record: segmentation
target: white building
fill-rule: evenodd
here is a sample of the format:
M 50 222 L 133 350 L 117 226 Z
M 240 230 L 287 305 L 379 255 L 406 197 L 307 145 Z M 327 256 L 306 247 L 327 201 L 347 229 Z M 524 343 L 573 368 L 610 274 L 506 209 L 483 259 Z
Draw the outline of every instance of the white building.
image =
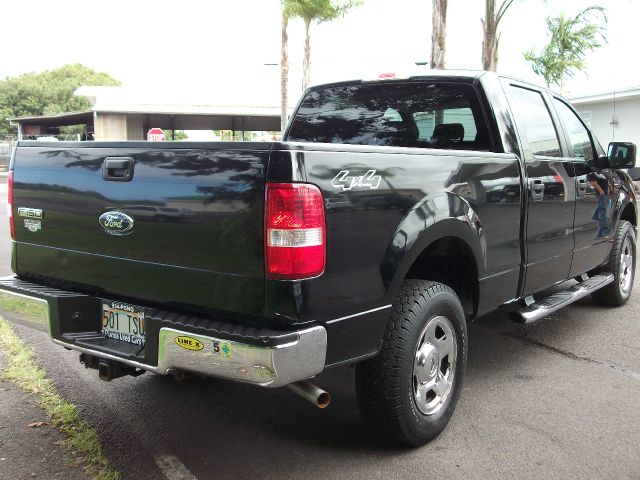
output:
M 640 147 L 640 87 L 634 87 L 611 92 L 575 97 L 570 100 L 576 109 L 595 134 L 605 150 L 610 141 L 630 141 Z

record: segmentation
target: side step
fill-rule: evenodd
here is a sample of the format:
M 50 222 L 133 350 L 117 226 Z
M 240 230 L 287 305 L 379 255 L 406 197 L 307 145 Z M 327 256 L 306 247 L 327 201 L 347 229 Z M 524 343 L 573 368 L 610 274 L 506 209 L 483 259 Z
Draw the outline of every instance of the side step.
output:
M 574 302 L 611 283 L 614 279 L 613 274 L 604 274 L 602 275 L 596 275 L 590 278 L 586 279 L 564 291 L 552 294 L 548 297 L 538 300 L 531 304 L 519 310 L 511 311 L 511 320 L 521 323 L 530 323 L 545 317 L 558 310 Z

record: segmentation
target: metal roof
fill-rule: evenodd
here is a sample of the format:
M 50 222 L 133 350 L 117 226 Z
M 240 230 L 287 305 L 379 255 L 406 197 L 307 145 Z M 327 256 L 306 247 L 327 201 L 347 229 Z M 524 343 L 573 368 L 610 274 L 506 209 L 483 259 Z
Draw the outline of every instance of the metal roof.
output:
M 23 125 L 35 125 L 49 127 L 53 127 L 92 123 L 93 123 L 93 112 L 89 110 L 88 111 L 72 112 L 58 114 L 54 115 L 32 116 L 26 116 L 9 118 L 10 121 L 21 123 Z
M 240 97 L 233 98 L 229 93 L 222 89 L 210 89 L 205 91 L 186 88 L 167 89 L 114 87 L 115 86 L 82 86 L 75 91 L 75 95 L 87 98 L 92 105 L 92 111 L 98 115 L 109 114 L 138 114 L 144 116 L 144 123 L 166 129 L 185 130 L 225 130 L 248 131 L 280 131 L 280 117 L 279 98 L 271 105 L 264 105 L 264 99 L 259 98 L 258 92 L 249 90 Z
M 256 92 L 250 90 L 234 98 L 229 92 L 217 90 L 191 90 L 187 88 L 173 89 L 169 90 L 148 88 L 144 89 L 112 86 L 81 86 L 75 91 L 75 95 L 87 98 L 92 105 L 91 110 L 100 113 L 135 113 L 185 115 L 223 115 L 252 116 L 280 116 L 279 97 L 271 100 L 259 97 Z
M 182 89 L 168 92 L 149 89 L 132 89 L 121 87 L 93 86 L 82 86 L 76 90 L 75 95 L 87 98 L 92 105 L 91 110 L 53 115 L 18 117 L 9 119 L 24 125 L 36 125 L 44 127 L 56 127 L 79 124 L 93 125 L 95 115 L 115 114 L 142 115 L 144 124 L 172 130 L 224 130 L 247 131 L 280 131 L 280 105 L 262 106 L 249 97 L 233 100 L 224 95 L 215 95 Z
M 623 89 L 599 93 L 579 96 L 573 97 L 570 99 L 572 103 L 577 104 L 606 102 L 612 100 L 619 100 L 640 98 L 640 87 L 632 87 Z

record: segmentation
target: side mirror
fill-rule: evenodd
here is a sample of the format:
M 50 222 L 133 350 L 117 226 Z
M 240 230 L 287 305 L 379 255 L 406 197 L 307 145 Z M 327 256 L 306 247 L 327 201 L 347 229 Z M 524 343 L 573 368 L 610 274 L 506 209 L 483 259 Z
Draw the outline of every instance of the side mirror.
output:
M 635 167 L 636 152 L 636 147 L 634 143 L 626 142 L 610 142 L 608 149 L 607 159 L 610 168 L 618 169 L 633 168 Z

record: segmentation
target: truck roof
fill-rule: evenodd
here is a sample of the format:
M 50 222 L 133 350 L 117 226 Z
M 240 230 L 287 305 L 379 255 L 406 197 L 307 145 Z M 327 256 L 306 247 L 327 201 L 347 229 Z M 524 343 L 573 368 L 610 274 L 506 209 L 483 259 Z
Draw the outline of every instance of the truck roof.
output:
M 471 83 L 483 76 L 490 75 L 515 80 L 521 83 L 530 85 L 538 89 L 549 90 L 547 87 L 508 75 L 504 75 L 489 71 L 464 69 L 435 69 L 424 72 L 420 71 L 419 72 L 413 71 L 408 74 L 404 72 L 395 72 L 393 77 L 383 78 L 356 79 L 315 85 L 307 89 L 307 91 L 312 91 L 317 89 L 340 86 L 345 86 L 365 84 L 422 81 L 436 80 L 443 81 L 449 80 L 458 82 Z M 552 93 L 557 94 L 557 92 Z
M 416 81 L 422 81 L 434 79 L 440 80 L 447 79 L 454 79 L 457 81 L 469 82 L 470 83 L 487 73 L 494 74 L 493 72 L 488 72 L 477 70 L 430 70 L 426 72 L 419 71 L 403 72 L 395 72 L 388 74 L 384 73 L 380 75 L 392 75 L 394 76 L 378 78 L 379 77 L 355 79 L 320 84 L 312 86 L 308 90 L 338 86 L 357 85 L 367 83 L 386 83 Z

